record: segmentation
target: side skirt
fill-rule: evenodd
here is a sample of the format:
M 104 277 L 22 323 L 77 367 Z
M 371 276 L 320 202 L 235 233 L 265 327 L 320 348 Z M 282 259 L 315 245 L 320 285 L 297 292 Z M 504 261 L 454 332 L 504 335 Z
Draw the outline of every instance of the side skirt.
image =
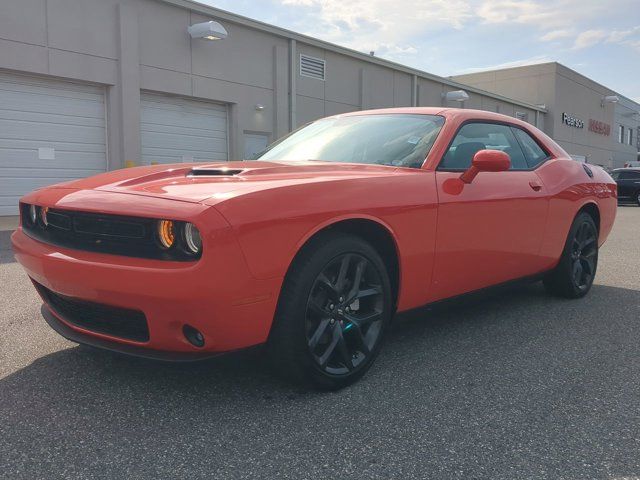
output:
M 549 270 L 541 273 L 512 280 L 469 292 L 433 302 L 414 308 L 397 312 L 396 319 L 400 319 L 433 310 L 446 309 L 461 302 L 465 303 L 479 300 L 496 294 L 505 291 L 511 290 L 516 287 L 528 285 L 542 280 L 546 274 L 553 270 Z

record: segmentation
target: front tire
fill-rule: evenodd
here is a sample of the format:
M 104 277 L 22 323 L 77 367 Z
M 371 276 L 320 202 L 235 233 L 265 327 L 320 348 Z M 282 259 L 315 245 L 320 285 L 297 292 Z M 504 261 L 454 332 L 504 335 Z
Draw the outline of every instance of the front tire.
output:
M 592 216 L 582 211 L 575 219 L 570 229 L 560 261 L 556 268 L 546 276 L 543 281 L 546 289 L 551 294 L 567 298 L 581 298 L 588 293 L 593 283 L 597 268 L 598 254 L 598 231 Z
M 268 345 L 269 354 L 278 371 L 297 383 L 325 390 L 334 390 L 350 385 L 362 377 L 370 367 L 379 352 L 385 332 L 393 314 L 390 281 L 383 261 L 372 246 L 357 236 L 336 232 L 326 232 L 316 237 L 299 253 L 285 279 Z

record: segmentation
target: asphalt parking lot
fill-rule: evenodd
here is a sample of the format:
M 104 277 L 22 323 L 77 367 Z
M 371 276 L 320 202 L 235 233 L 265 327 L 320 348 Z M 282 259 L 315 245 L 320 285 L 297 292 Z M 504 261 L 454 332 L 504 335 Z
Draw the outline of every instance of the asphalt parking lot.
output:
M 377 363 L 359 384 L 337 393 L 313 393 L 297 390 L 274 377 L 259 352 L 237 354 L 194 365 L 161 364 L 79 347 L 59 337 L 41 320 L 39 298 L 9 251 L 0 252 L 0 476 L 4 478 L 274 478 L 597 479 L 640 479 L 640 207 L 620 207 L 615 229 L 601 252 L 596 284 L 588 297 L 574 302 L 548 297 L 539 283 L 441 309 L 407 316 L 396 324 Z

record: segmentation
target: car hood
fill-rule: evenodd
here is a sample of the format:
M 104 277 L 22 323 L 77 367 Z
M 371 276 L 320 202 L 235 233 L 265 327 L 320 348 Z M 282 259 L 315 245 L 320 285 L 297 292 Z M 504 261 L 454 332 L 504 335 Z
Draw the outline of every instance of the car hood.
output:
M 59 184 L 53 187 L 122 193 L 190 202 L 213 204 L 239 195 L 266 189 L 281 188 L 290 185 L 376 176 L 392 175 L 397 169 L 389 166 L 307 161 L 266 162 L 260 161 L 239 161 L 206 164 L 202 163 L 159 165 L 118 170 L 79 180 Z

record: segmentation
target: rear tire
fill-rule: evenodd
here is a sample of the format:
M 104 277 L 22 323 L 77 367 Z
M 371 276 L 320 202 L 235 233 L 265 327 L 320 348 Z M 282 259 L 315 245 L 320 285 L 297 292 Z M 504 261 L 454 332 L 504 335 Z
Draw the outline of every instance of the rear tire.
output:
M 597 268 L 598 254 L 598 231 L 592 216 L 582 211 L 574 220 L 570 229 L 559 263 L 556 268 L 543 279 L 544 286 L 549 293 L 566 298 L 581 298 L 588 293 L 593 283 Z
M 323 390 L 335 390 L 350 385 L 362 377 L 371 366 L 380 350 L 385 332 L 393 313 L 390 281 L 383 261 L 372 246 L 357 236 L 336 232 L 326 232 L 315 237 L 299 253 L 285 279 L 268 344 L 269 355 L 278 373 L 297 383 Z
M 637 203 L 639 207 L 640 205 L 640 192 L 639 190 L 636 194 L 636 203 Z

